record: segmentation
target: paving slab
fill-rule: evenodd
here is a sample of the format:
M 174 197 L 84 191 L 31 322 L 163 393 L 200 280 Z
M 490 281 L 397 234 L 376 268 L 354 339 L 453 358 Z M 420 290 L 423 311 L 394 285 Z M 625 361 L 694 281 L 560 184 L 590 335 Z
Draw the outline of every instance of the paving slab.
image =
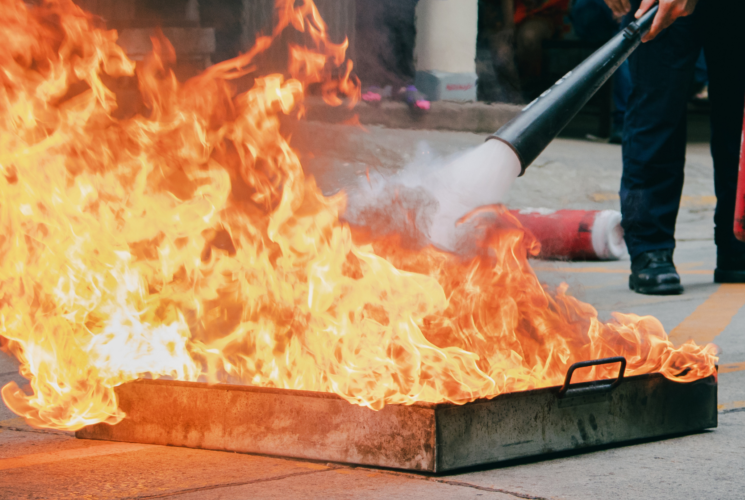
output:
M 606 498 L 637 500 L 642 498 L 659 500 L 687 498 L 734 500 L 743 498 L 743 444 L 742 437 L 745 432 L 745 412 L 719 414 L 719 427 L 714 431 L 633 446 L 622 447 L 565 458 L 477 472 L 453 477 L 476 485 L 506 489 L 540 498 L 586 500 Z
M 90 498 L 103 499 L 152 498 L 177 496 L 185 492 L 216 490 L 226 487 L 284 480 L 288 478 L 315 474 L 329 470 L 328 465 L 233 453 L 122 443 L 112 443 L 78 440 L 73 437 L 21 431 L 3 431 L 0 435 L 4 457 L 0 460 L 0 489 L 2 499 L 49 498 L 69 499 Z
M 719 408 L 720 412 L 730 413 L 740 411 L 745 407 L 745 371 L 739 371 L 735 372 L 725 373 L 719 375 L 719 387 L 718 391 L 719 401 Z M 740 443 L 745 447 L 745 439 Z M 742 465 L 745 469 L 745 464 Z
M 319 474 L 289 477 L 280 481 L 269 481 L 225 488 L 213 492 L 199 491 L 178 496 L 178 500 L 244 500 L 249 498 L 276 499 L 297 498 L 314 499 L 397 500 L 438 500 L 442 499 L 487 500 L 516 500 L 514 495 L 498 491 L 494 488 L 455 481 L 433 481 L 426 477 L 371 470 L 347 468 L 342 467 Z
M 716 248 L 712 240 L 678 242 L 675 258 L 686 293 L 679 296 L 650 296 L 629 292 L 628 283 L 630 262 L 628 258 L 613 262 L 575 262 L 533 261 L 533 266 L 540 280 L 553 286 L 564 282 L 569 284 L 569 294 L 594 306 L 602 319 L 608 320 L 613 311 L 656 316 L 669 333 L 712 295 L 720 287 L 713 282 L 713 271 L 716 266 Z

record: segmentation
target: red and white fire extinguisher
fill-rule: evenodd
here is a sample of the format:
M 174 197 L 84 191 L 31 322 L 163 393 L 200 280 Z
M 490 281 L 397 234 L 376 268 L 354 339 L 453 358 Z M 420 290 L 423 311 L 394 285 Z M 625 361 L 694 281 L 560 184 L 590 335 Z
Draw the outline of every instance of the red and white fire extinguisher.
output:
M 738 240 L 745 242 L 745 117 L 744 115 L 743 131 L 740 163 L 739 167 L 738 188 L 737 192 L 734 225 L 734 233 Z
M 530 231 L 541 244 L 541 251 L 537 258 L 546 259 L 573 260 L 619 260 L 627 254 L 621 223 L 621 213 L 613 210 L 571 210 L 526 209 L 510 211 L 524 227 Z

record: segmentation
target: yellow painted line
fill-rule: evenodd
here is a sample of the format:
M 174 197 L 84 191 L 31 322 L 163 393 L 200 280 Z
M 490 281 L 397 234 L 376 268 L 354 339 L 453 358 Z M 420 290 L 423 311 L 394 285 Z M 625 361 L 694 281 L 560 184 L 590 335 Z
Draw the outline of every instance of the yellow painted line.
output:
M 702 266 L 706 263 L 702 261 L 696 261 L 694 262 L 688 262 L 677 265 L 678 270 L 679 269 L 684 269 L 693 268 L 697 267 Z
M 614 192 L 600 192 L 590 195 L 591 199 L 596 202 L 611 201 L 620 200 L 619 194 Z
M 549 267 L 534 267 L 534 271 L 571 273 L 586 273 L 609 274 L 622 274 L 629 275 L 630 271 L 626 269 L 615 269 L 599 267 Z M 678 270 L 679 274 L 684 275 L 713 275 L 713 270 Z
M 730 324 L 733 318 L 745 304 L 745 285 L 739 284 L 723 284 L 703 303 L 690 315 L 670 333 L 670 339 L 674 344 L 679 345 L 691 339 L 701 345 L 711 342 Z
M 717 405 L 717 408 L 719 411 L 724 410 L 730 410 L 734 409 L 745 408 L 745 401 L 733 401 L 735 402 L 731 402 Z
M 715 195 L 692 196 L 685 195 L 681 197 L 681 207 L 696 207 L 707 206 L 716 207 L 717 199 Z
M 740 362 L 738 363 L 734 363 L 722 365 L 719 365 L 718 373 L 720 374 L 736 372 L 745 371 L 745 362 Z
M 24 427 L 28 427 L 23 417 L 15 417 L 10 419 L 0 421 L 0 426 L 7 427 L 17 427 L 21 428 Z
M 0 470 L 5 470 L 25 467 L 36 466 L 49 463 L 118 454 L 127 453 L 141 450 L 153 446 L 150 445 L 121 443 L 117 444 L 106 445 L 87 447 L 55 452 L 33 454 L 4 459 L 0 459 Z
M 692 208 L 705 207 L 709 206 L 713 208 L 716 204 L 717 200 L 716 196 L 712 195 L 697 195 L 693 196 L 687 195 L 681 196 L 681 207 Z M 596 202 L 613 201 L 619 200 L 620 198 L 618 194 L 614 192 L 600 192 L 590 195 L 591 199 Z

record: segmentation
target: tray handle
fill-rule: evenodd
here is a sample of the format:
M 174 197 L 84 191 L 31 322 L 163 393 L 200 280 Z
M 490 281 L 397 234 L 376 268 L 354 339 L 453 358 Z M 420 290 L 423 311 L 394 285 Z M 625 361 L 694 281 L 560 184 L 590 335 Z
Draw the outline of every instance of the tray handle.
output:
M 583 394 L 591 392 L 605 392 L 615 389 L 623 380 L 627 362 L 625 358 L 620 356 L 589 361 L 578 362 L 571 365 L 567 372 L 564 384 L 561 388 L 558 395 L 560 398 L 565 396 L 569 390 L 573 374 L 576 369 L 607 364 L 620 363 L 619 376 L 610 384 L 579 389 L 572 390 Z

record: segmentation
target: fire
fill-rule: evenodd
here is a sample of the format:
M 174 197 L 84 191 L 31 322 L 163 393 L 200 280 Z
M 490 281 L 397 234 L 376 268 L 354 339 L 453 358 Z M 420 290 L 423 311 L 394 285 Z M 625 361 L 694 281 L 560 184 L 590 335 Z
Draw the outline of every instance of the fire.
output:
M 317 82 L 327 102 L 339 105 L 341 93 L 354 101 L 360 90 L 343 45 L 329 43 L 324 23 L 312 1 L 277 0 L 278 24 L 272 36 L 260 38 L 252 50 L 181 85 L 170 70 L 176 56 L 164 37 L 154 36 L 152 56 L 135 65 L 116 44 L 117 33 L 99 28 L 96 19 L 67 0 L 46 0 L 31 8 L 19 0 L 0 0 L 0 30 L 6 49 L 0 52 L 0 227 L 0 331 L 5 349 L 17 357 L 30 386 L 23 391 L 12 382 L 1 389 L 5 404 L 34 426 L 75 430 L 96 422 L 116 423 L 122 419 L 113 387 L 146 376 L 333 392 L 352 403 L 378 409 L 387 404 L 410 404 L 417 401 L 465 403 L 477 398 L 560 384 L 571 362 L 620 355 L 628 359 L 627 375 L 660 372 L 673 380 L 690 381 L 715 373 L 715 347 L 689 344 L 674 349 L 656 318 L 617 314 L 609 324 L 600 322 L 594 309 L 566 294 L 566 286 L 552 292 L 540 284 L 526 259 L 538 244 L 503 210 L 493 206 L 505 222 L 486 231 L 481 252 L 469 260 L 431 248 L 412 251 L 393 237 L 371 240 L 341 221 L 345 196 L 323 197 L 279 128 L 281 115 L 301 116 L 304 88 Z M 288 28 L 304 33 L 305 46 L 290 48 L 289 74 L 256 77 L 254 62 Z M 136 81 L 142 100 L 141 113 L 124 117 L 116 89 L 120 81 Z M 584 380 L 613 377 L 618 367 L 605 366 L 584 373 Z M 254 78 L 253 88 L 240 93 L 236 81 Z

